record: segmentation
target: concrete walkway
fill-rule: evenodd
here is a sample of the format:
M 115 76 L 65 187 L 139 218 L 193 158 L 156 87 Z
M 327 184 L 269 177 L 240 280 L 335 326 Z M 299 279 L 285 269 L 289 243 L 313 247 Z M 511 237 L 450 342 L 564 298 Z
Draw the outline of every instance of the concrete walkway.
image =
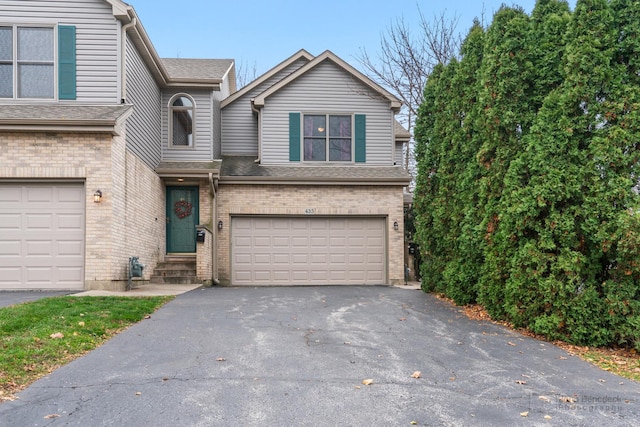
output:
M 526 337 L 496 324 L 471 320 L 459 309 L 422 292 L 394 287 L 280 287 L 276 288 L 226 287 L 202 288 L 183 293 L 146 319 L 122 332 L 101 347 L 59 369 L 20 393 L 17 400 L 0 404 L 0 426 L 231 426 L 587 426 L 640 426 L 640 384 L 607 373 L 553 345 Z

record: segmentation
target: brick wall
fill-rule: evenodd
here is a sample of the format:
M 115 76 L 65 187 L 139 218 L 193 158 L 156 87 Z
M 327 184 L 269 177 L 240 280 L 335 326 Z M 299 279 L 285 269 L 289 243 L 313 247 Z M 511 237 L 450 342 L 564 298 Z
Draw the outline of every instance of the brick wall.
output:
M 312 209 L 314 215 L 328 215 L 339 216 L 360 215 L 383 216 L 387 217 L 388 237 L 387 243 L 388 261 L 388 280 L 390 284 L 404 283 L 404 267 L 403 198 L 402 187 L 380 186 L 304 186 L 282 185 L 227 185 L 221 184 L 218 194 L 218 218 L 224 222 L 223 230 L 218 233 L 218 265 L 220 282 L 227 285 L 230 281 L 230 225 L 232 215 L 308 215 L 307 210 Z M 398 222 L 398 231 L 393 229 L 394 221 Z
M 154 171 L 125 149 L 125 136 L 121 129 L 120 135 L 102 134 L 32 133 L 0 133 L 0 177 L 17 181 L 34 179 L 45 181 L 76 180 L 85 182 L 85 289 L 124 289 L 127 278 L 128 257 L 134 255 L 139 256 L 142 263 L 150 267 L 154 266 L 164 252 L 164 187 Z M 103 194 L 102 203 L 93 203 L 93 192 L 99 188 Z M 147 278 L 151 271 L 148 267 L 144 273 Z

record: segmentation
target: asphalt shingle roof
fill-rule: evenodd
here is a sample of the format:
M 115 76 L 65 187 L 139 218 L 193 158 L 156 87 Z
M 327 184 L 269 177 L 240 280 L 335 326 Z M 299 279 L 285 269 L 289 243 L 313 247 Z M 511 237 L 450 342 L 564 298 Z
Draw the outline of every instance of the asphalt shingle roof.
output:
M 377 166 L 362 166 L 349 164 L 344 166 L 267 166 L 256 163 L 256 157 L 240 156 L 228 156 L 223 158 L 221 172 L 221 179 L 237 177 L 252 178 L 265 178 L 265 180 L 298 181 L 362 181 L 399 183 L 403 181 L 410 182 L 410 176 L 403 168 L 396 166 L 383 167 Z
M 198 59 L 176 58 L 163 58 L 162 61 L 168 73 L 170 78 L 175 79 L 206 80 L 221 80 L 227 72 L 233 63 L 233 59 Z
M 131 107 L 127 105 L 116 105 L 106 106 L 84 105 L 34 104 L 13 104 L 9 105 L 0 105 L 0 123 L 9 124 L 15 124 L 25 122 L 52 121 L 57 121 L 62 124 L 72 122 L 90 122 L 113 123 Z

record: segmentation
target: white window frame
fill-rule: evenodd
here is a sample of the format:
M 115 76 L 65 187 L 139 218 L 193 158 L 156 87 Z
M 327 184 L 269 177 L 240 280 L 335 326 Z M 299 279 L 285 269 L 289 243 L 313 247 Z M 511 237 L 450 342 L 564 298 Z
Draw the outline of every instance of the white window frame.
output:
M 168 146 L 170 149 L 189 150 L 195 149 L 196 145 L 196 109 L 197 109 L 195 101 L 193 97 L 185 93 L 179 93 L 172 96 L 168 104 L 168 114 L 169 118 L 168 123 Z M 174 144 L 174 111 L 191 111 L 191 139 L 190 143 L 186 145 L 182 144 Z M 175 106 L 173 105 L 179 98 L 186 98 L 191 102 L 191 106 Z
M 0 27 L 11 28 L 12 32 L 12 56 L 11 60 L 5 60 L 0 62 L 4 65 L 12 64 L 12 96 L 8 97 L 0 97 L 0 101 L 5 100 L 58 100 L 58 55 L 57 51 L 58 41 L 57 26 L 53 24 L 49 24 L 35 23 L 31 24 L 25 23 L 0 23 Z M 52 33 L 52 60 L 48 61 L 27 61 L 18 59 L 18 32 L 20 28 L 50 29 Z M 52 69 L 52 96 L 30 97 L 19 97 L 19 82 L 20 76 L 19 69 L 21 64 L 40 64 L 51 65 Z
M 347 164 L 354 163 L 355 159 L 355 122 L 353 113 L 336 112 L 328 113 L 323 112 L 321 113 L 318 112 L 314 113 L 301 113 L 301 132 L 302 136 L 301 141 L 301 161 L 309 163 L 320 164 L 328 163 L 335 164 Z M 350 117 L 350 160 L 330 160 L 330 145 L 331 135 L 329 134 L 330 126 L 330 118 L 338 116 Z M 305 118 L 311 116 L 325 116 L 325 126 L 326 128 L 324 133 L 325 147 L 325 160 L 307 160 L 305 154 L 306 145 L 304 141 L 308 138 L 322 138 L 317 136 L 306 135 L 305 128 Z

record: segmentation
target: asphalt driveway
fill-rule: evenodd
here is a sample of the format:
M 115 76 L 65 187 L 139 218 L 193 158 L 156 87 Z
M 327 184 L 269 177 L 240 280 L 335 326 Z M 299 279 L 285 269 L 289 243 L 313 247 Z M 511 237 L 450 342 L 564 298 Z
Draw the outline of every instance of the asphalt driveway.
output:
M 629 426 L 640 424 L 640 384 L 609 374 L 550 344 L 525 337 L 494 324 L 468 320 L 459 310 L 420 291 L 386 287 L 298 287 L 290 288 L 202 288 L 179 296 L 149 318 L 125 331 L 95 351 L 63 367 L 19 394 L 19 400 L 0 404 L 0 426 L 72 425 L 77 426 L 406 426 L 459 426 L 463 425 L 554 426 L 586 425 Z M 420 378 L 411 377 L 418 370 Z

